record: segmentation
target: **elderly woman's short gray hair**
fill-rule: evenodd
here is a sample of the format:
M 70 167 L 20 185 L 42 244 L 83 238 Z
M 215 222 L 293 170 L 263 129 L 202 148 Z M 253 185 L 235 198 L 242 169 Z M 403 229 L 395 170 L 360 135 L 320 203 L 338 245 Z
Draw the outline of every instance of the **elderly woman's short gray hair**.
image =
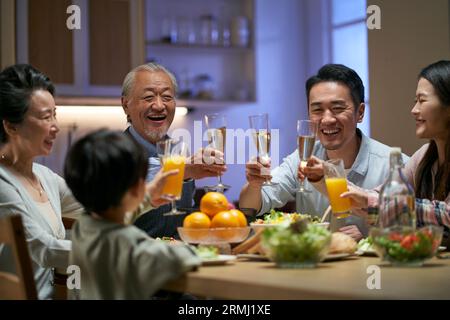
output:
M 158 72 L 162 71 L 168 75 L 172 83 L 173 88 L 175 96 L 176 96 L 178 90 L 178 86 L 177 81 L 173 73 L 163 66 L 155 62 L 151 62 L 146 64 L 141 65 L 135 68 L 128 73 L 125 78 L 122 87 L 122 96 L 127 98 L 134 84 L 135 77 L 136 73 L 141 71 Z

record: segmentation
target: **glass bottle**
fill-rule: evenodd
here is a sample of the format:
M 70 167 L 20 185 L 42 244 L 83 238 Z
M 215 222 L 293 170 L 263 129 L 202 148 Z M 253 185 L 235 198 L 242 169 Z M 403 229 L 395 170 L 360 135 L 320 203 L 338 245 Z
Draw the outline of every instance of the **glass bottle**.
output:
M 170 16 L 167 16 L 162 19 L 161 30 L 161 36 L 160 38 L 161 42 L 168 43 L 177 43 L 178 41 L 178 36 L 177 23 L 175 18 Z
M 200 25 L 200 43 L 204 45 L 218 45 L 219 43 L 219 35 L 218 24 L 216 19 L 215 16 L 211 15 L 204 15 L 200 17 L 201 24 Z
M 415 203 L 415 197 L 414 192 L 411 186 L 407 181 L 402 172 L 403 165 L 401 152 L 401 148 L 392 148 L 390 155 L 390 171 L 388 179 L 382 186 L 379 196 L 379 225 L 381 228 L 400 227 L 410 227 L 414 229 L 416 226 Z
M 377 207 L 369 207 L 368 209 L 368 213 L 367 222 L 369 226 L 378 226 L 379 222 L 378 223 L 379 217 L 378 212 L 379 212 Z
M 249 45 L 250 33 L 249 27 L 249 23 L 247 18 L 243 16 L 237 16 L 232 19 L 231 26 L 231 43 L 233 46 L 242 47 L 246 47 Z

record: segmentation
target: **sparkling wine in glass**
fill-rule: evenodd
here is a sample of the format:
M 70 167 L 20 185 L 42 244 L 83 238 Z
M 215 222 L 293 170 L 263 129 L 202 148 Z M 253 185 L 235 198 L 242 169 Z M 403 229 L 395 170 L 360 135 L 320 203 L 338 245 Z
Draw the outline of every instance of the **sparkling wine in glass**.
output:
M 271 136 L 269 129 L 268 115 L 266 112 L 265 114 L 253 115 L 249 116 L 250 127 L 252 131 L 252 135 L 257 149 L 258 161 L 263 164 L 267 164 L 270 160 L 270 156 Z M 278 183 L 274 183 L 268 179 L 261 185 L 266 186 L 273 186 L 278 185 Z M 270 171 L 268 174 L 270 175 Z
M 164 172 L 176 169 L 180 171 L 175 175 L 168 177 L 162 191 L 162 197 L 170 201 L 171 201 L 172 208 L 170 212 L 164 214 L 165 216 L 185 214 L 187 212 L 179 211 L 176 206 L 176 201 L 181 199 L 183 185 L 185 164 L 186 163 L 187 147 L 182 140 L 169 139 L 162 141 L 157 143 L 157 152 L 160 158 L 162 167 Z
M 300 165 L 302 168 L 306 167 L 308 159 L 311 157 L 313 150 L 315 141 L 317 134 L 317 123 L 309 120 L 298 120 L 297 124 L 297 128 L 298 138 L 297 137 Z M 308 193 L 312 191 L 305 187 L 304 180 L 300 180 L 299 185 L 298 192 L 304 192 Z
M 214 114 L 205 115 L 205 122 L 207 129 L 207 134 L 209 146 L 214 149 L 218 150 L 224 154 L 225 153 L 226 137 L 226 116 L 216 113 Z M 215 190 L 222 193 L 225 189 L 229 189 L 230 186 L 222 183 L 222 179 L 221 175 L 218 175 L 218 183 L 215 185 L 206 187 L 210 190 Z

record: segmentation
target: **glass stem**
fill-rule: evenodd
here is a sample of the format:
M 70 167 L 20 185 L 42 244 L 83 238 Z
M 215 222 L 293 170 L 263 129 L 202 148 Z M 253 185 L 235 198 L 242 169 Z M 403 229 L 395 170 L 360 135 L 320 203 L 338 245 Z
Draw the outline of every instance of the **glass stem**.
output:
M 221 175 L 216 176 L 218 177 L 219 185 L 223 185 Z
M 171 201 L 172 211 L 171 209 L 172 214 L 176 214 L 177 213 L 176 202 L 177 201 L 173 200 Z

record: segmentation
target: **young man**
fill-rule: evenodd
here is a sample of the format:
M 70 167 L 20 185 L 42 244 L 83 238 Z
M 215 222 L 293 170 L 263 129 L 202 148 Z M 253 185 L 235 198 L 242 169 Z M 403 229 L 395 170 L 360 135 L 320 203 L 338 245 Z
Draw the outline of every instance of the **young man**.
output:
M 122 105 L 131 126 L 125 132 L 145 148 L 149 156 L 149 170 L 146 181 L 151 181 L 160 168 L 160 164 L 156 150 L 156 143 L 168 138 L 167 133 L 174 119 L 176 104 L 177 83 L 173 74 L 161 65 L 154 63 L 149 63 L 137 67 L 128 73 L 124 80 L 122 91 Z M 190 163 L 186 164 L 182 197 L 177 203 L 177 208 L 191 209 L 195 190 L 195 180 L 207 177 L 215 177 L 226 170 L 226 166 L 217 164 L 209 165 L 202 161 L 203 153 L 201 149 L 191 159 Z M 178 237 L 177 227 L 181 226 L 185 215 L 166 216 L 162 215 L 170 211 L 170 206 L 166 205 L 141 216 L 135 224 L 153 237 Z M 223 155 L 220 151 L 204 153 L 215 157 L 223 163 Z
M 343 65 L 329 64 L 322 67 L 317 74 L 308 79 L 306 83 L 306 92 L 310 119 L 318 124 L 318 140 L 314 145 L 313 156 L 323 160 L 341 158 L 344 162 L 348 180 L 359 186 L 366 188 L 373 188 L 383 183 L 387 176 L 389 169 L 389 159 L 390 147 L 366 136 L 357 128 L 357 124 L 362 122 L 365 110 L 364 97 L 364 87 L 362 81 L 355 71 Z M 262 184 L 267 177 L 261 175 L 262 164 L 258 163 L 246 163 L 246 175 L 248 183 L 243 187 L 240 197 L 240 207 L 256 209 L 260 214 L 267 213 L 270 209 L 284 206 L 287 202 L 295 199 L 298 186 L 298 179 L 303 177 L 300 169 L 298 152 L 297 150 L 284 159 L 283 163 L 272 171 L 272 179 L 278 186 L 261 188 Z M 305 180 L 305 186 L 313 192 L 300 194 L 298 198 L 303 212 L 321 216 L 329 205 L 328 198 L 315 189 L 309 182 Z M 338 229 L 358 240 L 367 234 L 366 222 L 360 218 L 352 216 L 344 219 L 340 219 Z M 332 221 L 332 225 L 336 226 L 336 221 Z M 409 159 L 404 155 L 404 162 Z
M 200 259 L 184 244 L 171 245 L 159 240 L 152 239 L 145 233 L 129 223 L 133 220 L 130 213 L 136 210 L 141 203 L 149 203 L 154 207 L 167 202 L 161 198 L 161 192 L 167 176 L 176 174 L 176 170 L 164 173 L 159 172 L 151 183 L 146 187 L 145 178 L 147 174 L 148 160 L 142 147 L 122 132 L 100 130 L 86 136 L 75 143 L 68 154 L 64 171 L 66 181 L 76 199 L 84 206 L 86 213 L 75 224 L 72 231 L 72 251 L 70 257 L 70 264 L 79 266 L 81 279 L 80 299 L 149 299 L 167 282 L 194 268 L 200 264 Z M 150 199 L 143 200 L 146 194 L 150 195 Z

